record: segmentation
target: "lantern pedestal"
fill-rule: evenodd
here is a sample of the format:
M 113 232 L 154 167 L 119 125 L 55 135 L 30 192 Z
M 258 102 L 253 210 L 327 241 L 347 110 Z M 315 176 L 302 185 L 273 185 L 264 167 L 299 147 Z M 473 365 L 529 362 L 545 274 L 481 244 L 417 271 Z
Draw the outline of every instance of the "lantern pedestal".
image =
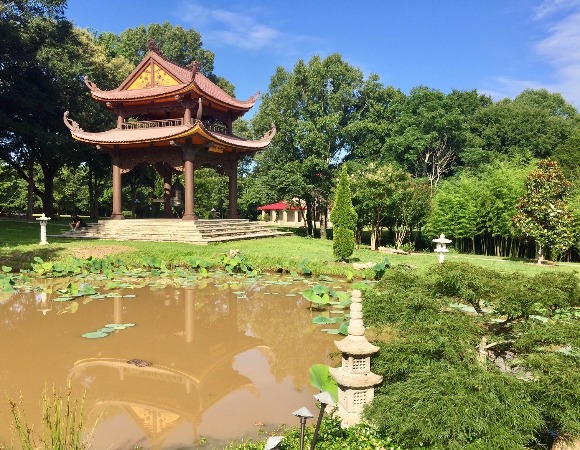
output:
M 50 219 L 50 217 L 46 217 L 43 212 L 42 216 L 36 219 L 40 224 L 40 245 L 48 245 L 46 229 L 47 223 Z
M 365 330 L 362 318 L 362 295 L 360 290 L 352 290 L 352 302 L 350 308 L 350 323 L 348 329 L 349 336 L 340 341 L 334 343 L 342 353 L 342 365 L 337 368 L 330 368 L 330 373 L 338 385 L 338 414 L 341 419 L 343 427 L 347 427 L 360 423 L 364 405 L 371 402 L 374 397 L 374 387 L 382 382 L 382 377 L 371 372 L 370 361 L 370 356 L 379 351 L 379 347 L 373 345 L 364 337 Z

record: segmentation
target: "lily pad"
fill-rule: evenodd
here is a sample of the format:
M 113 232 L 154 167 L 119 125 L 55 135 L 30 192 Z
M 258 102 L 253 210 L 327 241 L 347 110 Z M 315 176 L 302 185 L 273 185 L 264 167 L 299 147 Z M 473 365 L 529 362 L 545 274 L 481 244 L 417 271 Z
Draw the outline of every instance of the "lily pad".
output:
M 320 331 L 327 332 L 325 333 L 335 335 L 339 334 L 339 330 L 337 329 L 323 329 Z
M 82 337 L 90 339 L 94 339 L 106 337 L 108 336 L 108 333 L 100 331 L 96 331 L 94 332 L 86 333 L 82 335 Z
M 318 315 L 320 316 L 315 317 L 312 319 L 312 323 L 319 324 L 328 324 L 335 323 L 337 322 L 336 318 L 332 318 L 323 316 Z M 339 320 L 341 320 L 340 317 Z

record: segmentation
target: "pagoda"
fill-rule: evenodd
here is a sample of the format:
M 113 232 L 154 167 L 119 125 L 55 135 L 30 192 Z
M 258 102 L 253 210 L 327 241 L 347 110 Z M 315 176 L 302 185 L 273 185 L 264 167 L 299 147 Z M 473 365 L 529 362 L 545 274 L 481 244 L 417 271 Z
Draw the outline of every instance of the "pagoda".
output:
M 239 159 L 267 147 L 276 133 L 275 125 L 258 141 L 245 140 L 232 134 L 232 123 L 251 109 L 259 97 L 259 92 L 243 102 L 228 94 L 200 72 L 200 65 L 196 60 L 186 67 L 182 67 L 168 60 L 153 41 L 148 40 L 149 51 L 129 76 L 115 90 L 101 90 L 85 76 L 85 82 L 93 98 L 103 104 L 117 115 L 116 128 L 102 132 L 85 132 L 65 111 L 63 120 L 76 140 L 96 147 L 98 151 L 110 154 L 112 163 L 113 195 L 112 219 L 122 219 L 122 174 L 130 171 L 137 166 L 153 166 L 164 180 L 164 215 L 171 218 L 171 192 L 173 175 L 182 172 L 184 176 L 183 220 L 196 220 L 194 201 L 194 170 L 203 167 L 212 167 L 229 178 L 229 205 L 228 218 L 238 218 L 237 203 L 237 168 Z

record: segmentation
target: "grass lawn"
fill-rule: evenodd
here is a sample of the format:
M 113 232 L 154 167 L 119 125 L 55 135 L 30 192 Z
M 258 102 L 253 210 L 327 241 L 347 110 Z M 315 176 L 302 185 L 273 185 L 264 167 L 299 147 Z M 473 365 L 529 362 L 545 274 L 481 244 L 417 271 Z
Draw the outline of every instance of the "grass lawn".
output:
M 40 227 L 38 223 L 19 221 L 0 220 L 0 265 L 12 267 L 14 271 L 30 267 L 30 263 L 36 255 L 47 261 L 63 260 L 71 256 L 82 258 L 101 257 L 110 254 L 115 254 L 128 263 L 135 262 L 142 258 L 156 257 L 170 264 L 179 264 L 185 257 L 194 256 L 214 264 L 218 264 L 222 255 L 232 249 L 238 249 L 259 269 L 265 271 L 274 271 L 280 268 L 296 269 L 303 260 L 307 259 L 307 267 L 316 275 L 347 276 L 348 272 L 355 272 L 355 278 L 372 277 L 372 271 L 368 270 L 355 271 L 351 264 L 335 262 L 332 253 L 332 241 L 293 236 L 271 238 L 220 243 L 203 246 L 181 243 L 130 241 L 113 241 L 59 238 L 55 237 L 68 227 L 68 219 L 51 220 L 47 227 L 49 245 L 38 245 L 40 238 Z M 479 266 L 507 272 L 522 271 L 531 275 L 544 271 L 575 271 L 579 265 L 573 263 L 561 263 L 539 266 L 528 261 L 468 254 L 448 253 L 445 259 L 451 261 L 467 261 Z M 404 264 L 422 272 L 439 260 L 435 253 L 415 253 L 411 255 L 388 255 L 387 257 L 392 264 Z M 367 246 L 354 251 L 352 262 L 382 262 L 386 254 L 370 251 Z

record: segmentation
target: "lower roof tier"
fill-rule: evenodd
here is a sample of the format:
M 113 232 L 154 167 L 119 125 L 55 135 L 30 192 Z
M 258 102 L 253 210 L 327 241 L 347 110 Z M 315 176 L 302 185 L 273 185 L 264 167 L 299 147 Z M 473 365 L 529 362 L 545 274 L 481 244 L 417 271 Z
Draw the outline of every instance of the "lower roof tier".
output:
M 87 132 L 80 128 L 79 124 L 68 117 L 69 113 L 67 110 L 64 114 L 64 122 L 69 129 L 73 138 L 78 141 L 91 145 L 98 145 L 106 149 L 142 147 L 146 145 L 163 146 L 173 144 L 178 145 L 189 143 L 196 145 L 206 145 L 219 148 L 221 151 L 252 152 L 266 148 L 270 143 L 277 131 L 273 123 L 271 128 L 261 139 L 254 141 L 243 139 L 239 137 L 218 132 L 209 129 L 199 120 L 194 120 L 188 124 L 169 126 L 127 129 L 123 128 L 117 128 L 102 132 Z

